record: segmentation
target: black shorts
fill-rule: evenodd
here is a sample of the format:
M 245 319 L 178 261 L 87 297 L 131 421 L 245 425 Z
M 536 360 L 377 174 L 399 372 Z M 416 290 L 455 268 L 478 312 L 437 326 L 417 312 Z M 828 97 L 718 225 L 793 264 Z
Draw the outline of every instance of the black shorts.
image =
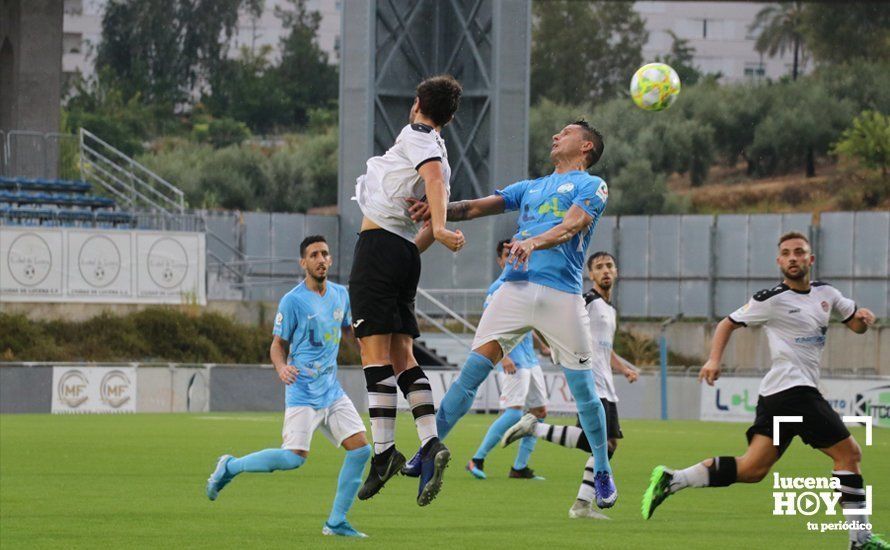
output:
M 349 294 L 354 329 L 357 337 L 397 333 L 411 335 L 414 339 L 420 335 L 415 313 L 416 292 L 420 277 L 421 267 L 420 253 L 414 243 L 384 229 L 374 229 L 361 232 L 356 244 L 352 268 L 349 279 Z
M 622 439 L 623 435 L 620 426 L 617 408 L 617 404 L 605 399 L 601 399 L 604 409 L 606 419 L 607 439 Z M 577 427 L 581 427 L 580 420 L 578 417 L 577 423 Z
M 816 388 L 805 386 L 798 386 L 767 396 L 759 396 L 756 408 L 756 417 L 752 426 L 748 429 L 746 434 L 749 444 L 756 433 L 773 439 L 773 416 L 801 416 L 803 421 L 799 423 L 782 422 L 780 426 L 779 456 L 783 454 L 795 436 L 800 436 L 803 442 L 817 449 L 826 449 L 847 438 L 851 435 L 841 418 Z

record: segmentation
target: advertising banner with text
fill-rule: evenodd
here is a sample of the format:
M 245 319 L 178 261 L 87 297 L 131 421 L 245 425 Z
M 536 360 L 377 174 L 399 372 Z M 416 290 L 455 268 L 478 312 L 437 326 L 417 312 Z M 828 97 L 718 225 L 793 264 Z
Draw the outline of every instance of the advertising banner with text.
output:
M 204 233 L 88 229 L 82 228 L 0 227 L 0 299 L 5 301 L 36 302 L 161 303 L 187 303 L 206 304 L 205 273 L 205 237 Z
M 857 380 L 853 379 L 822 379 L 819 388 L 825 398 L 840 415 L 859 416 L 871 416 L 873 425 L 881 427 L 890 427 L 890 379 Z M 714 421 L 752 422 L 755 416 L 760 378 L 746 377 L 721 377 L 713 387 L 706 384 L 701 385 L 700 419 Z

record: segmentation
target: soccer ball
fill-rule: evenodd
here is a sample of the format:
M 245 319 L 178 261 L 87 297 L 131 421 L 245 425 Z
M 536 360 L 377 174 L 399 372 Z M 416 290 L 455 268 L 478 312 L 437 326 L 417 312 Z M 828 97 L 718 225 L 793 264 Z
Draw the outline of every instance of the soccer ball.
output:
M 650 63 L 638 68 L 631 81 L 630 88 L 631 96 L 635 104 L 642 109 L 650 111 L 660 111 L 668 108 L 676 99 L 680 91 L 681 85 L 678 75 L 674 69 L 664 63 Z

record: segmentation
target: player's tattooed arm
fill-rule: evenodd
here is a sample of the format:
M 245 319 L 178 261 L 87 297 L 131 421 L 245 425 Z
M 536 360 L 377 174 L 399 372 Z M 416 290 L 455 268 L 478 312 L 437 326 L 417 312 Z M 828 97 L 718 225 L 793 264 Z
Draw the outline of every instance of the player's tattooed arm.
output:
M 480 199 L 457 201 L 449 203 L 446 210 L 446 217 L 448 221 L 464 221 L 480 217 L 500 214 L 505 211 L 505 203 L 503 198 L 497 195 L 492 195 Z M 426 202 L 408 198 L 410 216 L 415 222 L 424 221 L 430 219 L 430 208 Z
M 724 318 L 716 327 L 712 341 L 711 349 L 709 359 L 702 368 L 698 376 L 699 383 L 703 380 L 712 386 L 720 375 L 723 354 L 733 331 L 743 326 L 735 323 L 728 318 Z

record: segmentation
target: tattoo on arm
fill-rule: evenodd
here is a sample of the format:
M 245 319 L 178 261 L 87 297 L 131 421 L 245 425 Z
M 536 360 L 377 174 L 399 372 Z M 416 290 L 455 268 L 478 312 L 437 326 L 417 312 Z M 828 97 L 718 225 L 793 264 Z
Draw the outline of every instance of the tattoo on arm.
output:
M 464 200 L 462 201 L 452 202 L 448 204 L 446 216 L 448 220 L 459 221 L 467 220 L 470 205 L 468 200 Z

